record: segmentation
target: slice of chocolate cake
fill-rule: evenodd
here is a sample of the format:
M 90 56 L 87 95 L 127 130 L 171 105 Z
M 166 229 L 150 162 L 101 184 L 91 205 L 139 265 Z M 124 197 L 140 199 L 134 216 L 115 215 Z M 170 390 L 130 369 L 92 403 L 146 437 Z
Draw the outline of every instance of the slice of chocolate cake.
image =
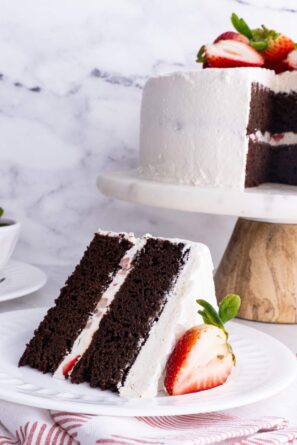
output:
M 146 235 L 138 239 L 130 234 L 118 234 L 99 231 L 86 251 L 80 263 L 66 283 L 55 303 L 39 326 L 19 362 L 20 366 L 28 365 L 45 373 L 50 372 L 57 378 L 66 379 L 73 383 L 87 382 L 93 387 L 115 391 L 125 397 L 154 397 L 163 386 L 163 373 L 168 357 L 180 335 L 191 327 L 202 322 L 196 307 L 196 298 L 203 297 L 215 305 L 215 298 L 212 274 L 212 262 L 208 248 L 200 243 L 194 243 L 182 240 L 173 240 L 157 238 Z

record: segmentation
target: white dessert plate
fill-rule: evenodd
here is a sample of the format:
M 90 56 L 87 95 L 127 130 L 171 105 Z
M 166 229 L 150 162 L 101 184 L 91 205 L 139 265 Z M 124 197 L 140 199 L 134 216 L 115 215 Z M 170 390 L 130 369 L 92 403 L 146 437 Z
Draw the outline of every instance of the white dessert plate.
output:
M 45 273 L 38 268 L 29 264 L 23 262 L 11 260 L 4 268 L 0 270 L 0 302 L 9 300 L 25 296 L 43 287 L 47 280 Z
M 36 407 L 93 414 L 100 414 L 122 416 L 134 416 L 171 415 L 210 412 L 237 407 L 256 402 L 276 394 L 290 384 L 296 377 L 296 360 L 292 353 L 279 341 L 261 332 L 237 323 L 230 323 L 229 328 L 231 336 L 231 340 L 238 363 L 236 368 L 225 385 L 206 391 L 182 396 L 170 397 L 160 393 L 157 398 L 138 400 L 128 400 L 108 391 L 102 391 L 90 388 L 87 384 L 74 385 L 68 382 L 54 379 L 49 375 L 45 375 L 28 367 L 18 368 L 17 363 L 25 347 L 25 343 L 31 338 L 33 331 L 46 312 L 45 308 L 17 311 L 0 314 L 0 399 Z
M 106 173 L 99 176 L 97 183 L 98 189 L 106 195 L 118 199 L 156 207 L 203 213 L 240 216 L 274 222 L 289 223 L 297 223 L 297 187 L 277 184 L 264 184 L 258 187 L 249 188 L 242 191 L 238 190 L 177 184 L 165 182 L 152 181 L 142 178 L 136 170 Z

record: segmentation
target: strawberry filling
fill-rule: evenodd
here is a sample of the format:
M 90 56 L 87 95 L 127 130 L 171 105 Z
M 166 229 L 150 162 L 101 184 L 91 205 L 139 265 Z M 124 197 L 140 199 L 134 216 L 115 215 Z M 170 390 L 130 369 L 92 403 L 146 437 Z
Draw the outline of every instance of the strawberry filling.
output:
M 278 142 L 283 139 L 284 135 L 283 133 L 279 133 L 272 135 L 272 139 L 277 142 Z
M 68 362 L 64 365 L 63 370 L 63 375 L 64 377 L 68 377 L 70 373 L 73 369 L 76 364 L 80 358 L 80 355 L 77 355 L 77 356 L 73 358 Z

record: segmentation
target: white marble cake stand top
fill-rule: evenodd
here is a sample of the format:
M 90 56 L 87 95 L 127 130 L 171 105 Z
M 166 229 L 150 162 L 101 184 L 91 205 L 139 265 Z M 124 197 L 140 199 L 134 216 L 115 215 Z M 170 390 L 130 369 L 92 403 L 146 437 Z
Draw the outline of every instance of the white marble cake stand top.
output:
M 105 195 L 118 199 L 156 207 L 221 215 L 230 215 L 279 223 L 297 223 L 297 187 L 275 184 L 266 184 L 243 191 L 228 189 L 203 187 L 152 181 L 142 178 L 136 170 L 100 174 L 97 183 L 98 189 Z

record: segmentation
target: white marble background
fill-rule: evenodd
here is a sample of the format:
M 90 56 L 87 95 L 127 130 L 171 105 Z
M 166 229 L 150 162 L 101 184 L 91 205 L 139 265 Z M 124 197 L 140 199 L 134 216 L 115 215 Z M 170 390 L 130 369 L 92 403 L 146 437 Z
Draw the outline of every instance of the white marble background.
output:
M 20 220 L 23 226 L 22 235 L 15 254 L 16 258 L 40 264 L 71 264 L 75 263 L 97 227 L 109 229 L 151 233 L 164 236 L 177 236 L 203 241 L 209 245 L 217 264 L 230 233 L 235 219 L 148 208 L 119 202 L 100 196 L 95 185 L 97 175 L 102 171 L 133 167 L 137 164 L 139 113 L 142 86 L 149 75 L 180 69 L 196 69 L 195 54 L 201 44 L 212 40 L 221 32 L 230 28 L 229 17 L 233 10 L 242 15 L 253 25 L 264 23 L 291 34 L 296 40 L 297 1 L 281 0 L 53 0 L 49 2 L 38 0 L 0 0 L 0 205 L 5 207 L 7 214 Z

